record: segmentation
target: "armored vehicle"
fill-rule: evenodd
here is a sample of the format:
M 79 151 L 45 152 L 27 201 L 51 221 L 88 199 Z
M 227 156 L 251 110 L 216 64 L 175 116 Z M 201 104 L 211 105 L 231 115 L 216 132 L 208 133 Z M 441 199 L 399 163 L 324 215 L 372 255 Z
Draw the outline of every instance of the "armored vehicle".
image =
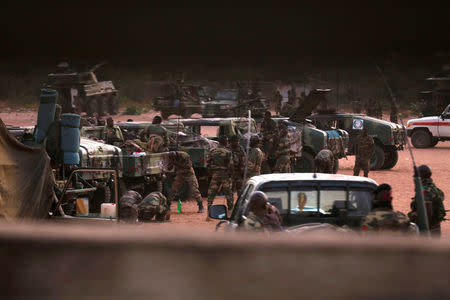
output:
M 374 180 L 364 177 L 335 174 L 292 173 L 290 174 L 270 174 L 255 176 L 249 179 L 238 198 L 231 215 L 227 218 L 227 210 L 221 205 L 213 205 L 209 211 L 209 217 L 222 220 L 218 225 L 225 223 L 225 231 L 236 231 L 243 223 L 248 214 L 248 204 L 251 193 L 255 191 L 262 191 L 267 195 L 269 202 L 279 210 L 283 220 L 283 226 L 287 228 L 303 224 L 320 223 L 326 223 L 341 226 L 348 226 L 355 229 L 359 228 L 361 221 L 371 210 L 372 193 L 378 185 Z M 306 203 L 300 203 L 303 198 Z
M 118 108 L 117 97 L 117 91 L 112 81 L 99 81 L 94 73 L 102 64 L 98 64 L 86 72 L 76 72 L 66 69 L 53 73 L 48 74 L 48 79 L 45 85 L 50 88 L 57 90 L 59 95 L 59 102 L 62 107 L 62 113 L 72 112 L 77 113 L 85 112 L 89 115 L 96 113 L 100 116 L 104 116 L 106 112 L 110 114 L 117 114 Z

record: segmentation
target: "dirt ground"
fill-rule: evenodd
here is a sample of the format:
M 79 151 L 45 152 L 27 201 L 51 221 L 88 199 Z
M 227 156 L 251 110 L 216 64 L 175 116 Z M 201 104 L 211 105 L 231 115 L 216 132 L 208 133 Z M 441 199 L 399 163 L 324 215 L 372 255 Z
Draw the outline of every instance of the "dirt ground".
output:
M 411 158 L 407 149 L 403 151 L 399 151 L 399 160 L 396 166 L 392 170 L 373 171 L 369 173 L 369 177 L 373 179 L 378 183 L 387 183 L 392 186 L 394 199 L 393 204 L 395 209 L 407 213 L 411 199 L 414 195 L 413 174 Z M 429 149 L 420 149 L 412 148 L 415 159 L 417 164 L 428 164 L 432 170 L 434 181 L 439 188 L 442 189 L 446 196 L 444 203 L 447 209 L 450 209 L 450 142 L 440 142 L 436 147 Z M 176 210 L 176 205 L 172 205 L 172 209 L 171 222 L 154 225 L 168 227 L 186 225 L 200 229 L 214 230 L 217 221 L 205 221 L 206 214 L 196 214 L 197 207 L 195 202 L 190 201 L 183 204 L 183 212 L 179 215 Z M 24 111 L 14 112 L 7 113 L 0 113 L 0 117 L 6 125 L 27 126 L 33 126 L 36 122 L 36 112 L 32 111 Z M 152 111 L 138 116 L 117 115 L 114 118 L 116 122 L 122 122 L 132 118 L 135 121 L 150 121 L 156 113 Z M 354 163 L 354 157 L 349 157 L 347 161 L 345 158 L 340 160 L 340 168 L 338 173 L 352 175 L 352 171 Z M 443 222 L 443 234 L 446 238 L 450 238 L 450 221 Z M 214 204 L 225 204 L 225 199 L 222 197 L 218 197 Z M 384 119 L 389 119 L 386 115 Z

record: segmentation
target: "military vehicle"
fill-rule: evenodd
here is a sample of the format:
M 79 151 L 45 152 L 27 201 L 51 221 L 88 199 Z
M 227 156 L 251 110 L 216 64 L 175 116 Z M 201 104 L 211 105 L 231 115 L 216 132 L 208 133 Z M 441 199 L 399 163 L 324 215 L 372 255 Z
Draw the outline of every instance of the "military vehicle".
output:
M 262 116 L 267 108 L 268 102 L 265 98 L 259 97 L 253 98 L 249 95 L 241 95 L 238 89 L 220 89 L 216 91 L 214 95 L 210 95 L 207 91 L 207 87 L 203 86 L 198 86 L 190 85 L 188 86 L 178 86 L 172 94 L 162 97 L 156 97 L 153 104 L 155 109 L 161 112 L 161 116 L 166 119 L 173 114 L 180 115 L 184 118 L 190 118 L 193 113 L 198 113 L 205 117 L 222 117 L 245 116 L 248 110 L 251 109 L 254 116 Z
M 118 110 L 117 91 L 112 81 L 98 81 L 94 72 L 103 64 L 98 64 L 86 72 L 74 72 L 66 68 L 54 73 L 48 74 L 48 79 L 45 84 L 47 87 L 58 91 L 59 97 L 59 103 L 62 107 L 62 113 L 78 113 L 85 112 L 89 115 L 96 113 L 101 117 L 107 113 L 112 114 L 117 114 Z
M 211 149 L 217 147 L 218 143 L 217 141 L 210 140 L 184 127 L 183 122 L 173 121 L 167 121 L 162 123 L 162 126 L 167 129 L 169 140 L 169 151 L 183 151 L 188 153 L 191 159 L 194 170 L 200 186 L 200 191 L 203 196 L 206 196 L 209 183 L 209 177 L 207 171 L 207 157 Z M 144 130 L 150 131 L 151 133 L 153 127 L 159 127 L 149 122 L 124 122 L 116 124 L 121 128 L 124 133 L 131 133 L 138 138 Z M 165 187 L 167 191 L 170 185 L 170 179 L 168 179 Z

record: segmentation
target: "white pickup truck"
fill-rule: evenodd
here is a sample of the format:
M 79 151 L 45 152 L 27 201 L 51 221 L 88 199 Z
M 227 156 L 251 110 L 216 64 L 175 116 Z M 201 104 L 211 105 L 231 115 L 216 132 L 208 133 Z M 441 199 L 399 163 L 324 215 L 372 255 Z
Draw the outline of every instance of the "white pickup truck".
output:
M 416 119 L 409 120 L 407 123 L 407 135 L 411 137 L 411 141 L 414 147 L 419 148 L 424 148 L 433 147 L 440 141 L 446 141 L 450 140 L 450 105 L 448 105 L 444 111 L 440 116 L 435 116 L 427 117 Z

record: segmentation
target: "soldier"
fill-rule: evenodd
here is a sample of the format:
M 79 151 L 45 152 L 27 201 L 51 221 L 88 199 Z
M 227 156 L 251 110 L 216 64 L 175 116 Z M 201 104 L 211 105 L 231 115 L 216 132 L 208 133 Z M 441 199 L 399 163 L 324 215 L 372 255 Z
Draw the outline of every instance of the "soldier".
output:
M 143 199 L 138 205 L 138 217 L 140 222 L 146 222 L 151 221 L 154 216 L 156 221 L 168 221 L 170 218 L 170 205 L 166 197 L 162 193 L 158 192 L 152 192 Z
M 230 149 L 232 153 L 233 159 L 234 172 L 233 177 L 233 189 L 239 194 L 241 190 L 244 178 L 243 179 L 244 174 L 244 170 L 246 158 L 245 152 L 243 148 L 239 143 L 239 138 L 236 134 L 230 138 Z
M 248 207 L 249 211 L 248 215 L 242 225 L 242 229 L 246 231 L 257 231 L 264 232 L 265 230 L 264 222 L 263 221 L 267 213 L 268 198 L 267 198 L 266 194 L 260 191 L 254 191 L 250 196 Z
M 331 150 L 327 149 L 321 149 L 315 157 L 314 161 L 315 167 L 315 172 L 322 173 L 326 173 L 333 174 L 334 172 L 334 163 L 336 158 L 334 156 Z
M 225 195 L 227 202 L 228 210 L 231 211 L 233 204 L 233 199 L 232 184 L 231 179 L 233 175 L 233 170 L 234 170 L 232 154 L 227 148 L 228 140 L 226 136 L 219 136 L 219 146 L 211 150 L 209 154 L 207 162 L 208 170 L 211 175 L 211 179 L 210 184 L 208 190 L 208 212 L 210 207 L 213 203 L 215 197 L 220 188 Z M 209 217 L 206 219 L 209 220 Z
M 138 204 L 142 201 L 142 197 L 137 191 L 130 190 L 123 194 L 119 201 L 119 220 L 123 221 L 127 223 L 135 223 L 138 218 Z
M 190 187 L 192 194 L 197 201 L 198 209 L 198 213 L 203 213 L 204 209 L 197 179 L 192 166 L 192 162 L 189 156 L 186 152 L 178 151 L 172 151 L 168 153 L 169 163 L 169 169 L 176 166 L 176 175 L 172 184 L 170 192 L 168 198 L 168 203 L 169 207 L 180 189 L 185 183 Z
M 260 141 L 258 136 L 252 136 L 250 139 L 250 147 L 248 155 L 248 160 L 246 180 L 254 176 L 260 175 L 261 169 L 261 165 L 263 161 L 264 157 L 264 154 L 259 147 L 259 145 Z
M 294 106 L 295 108 L 297 97 L 295 87 L 293 84 L 291 84 L 291 88 L 288 92 L 288 103 Z
M 444 194 L 433 182 L 431 177 L 432 173 L 430 168 L 426 165 L 422 165 L 418 167 L 418 171 L 420 176 L 423 190 L 424 199 L 427 209 L 428 218 L 430 230 L 432 235 L 436 237 L 440 237 L 441 233 L 441 225 L 440 223 L 444 220 L 446 213 L 443 203 L 444 198 Z M 413 222 L 417 222 L 417 202 L 418 197 L 416 194 L 410 205 L 411 207 L 411 212 L 407 214 Z
M 276 115 L 280 115 L 281 111 L 282 104 L 283 98 L 279 90 L 277 90 L 274 97 L 275 111 Z
M 124 142 L 124 139 L 120 128 L 116 125 L 114 125 L 114 120 L 110 117 L 108 117 L 107 120 L 106 124 L 102 131 L 102 138 L 105 142 L 105 143 L 118 146 Z
M 291 144 L 288 136 L 288 132 L 287 128 L 283 126 L 283 127 L 280 131 L 280 137 L 276 146 L 275 152 L 276 162 L 273 172 L 276 173 L 291 173 L 290 148 Z
M 263 150 L 265 154 L 266 157 L 270 157 L 269 156 L 273 150 L 274 138 L 277 133 L 277 125 L 275 121 L 271 119 L 271 115 L 270 111 L 266 111 L 264 117 L 263 121 L 261 124 L 261 132 L 263 143 L 262 141 Z
M 372 210 L 362 221 L 361 229 L 364 231 L 380 232 L 387 231 L 408 232 L 410 229 L 408 217 L 402 213 L 397 211 L 393 211 L 392 202 L 392 194 L 391 187 L 387 184 L 382 184 L 374 191 L 374 197 L 372 201 Z
M 167 152 L 169 147 L 169 139 L 167 130 L 161 125 L 162 119 L 160 116 L 155 116 L 153 119 L 152 124 L 156 126 L 149 127 L 143 130 L 141 134 L 141 139 L 136 141 L 141 147 L 145 148 L 147 152 L 152 153 L 158 153 Z
M 374 152 L 374 142 L 373 138 L 368 135 L 368 131 L 367 127 L 363 128 L 359 137 L 356 142 L 356 154 L 354 170 L 353 176 L 359 176 L 360 169 L 362 169 L 365 177 L 368 177 L 370 166 L 370 160 Z

